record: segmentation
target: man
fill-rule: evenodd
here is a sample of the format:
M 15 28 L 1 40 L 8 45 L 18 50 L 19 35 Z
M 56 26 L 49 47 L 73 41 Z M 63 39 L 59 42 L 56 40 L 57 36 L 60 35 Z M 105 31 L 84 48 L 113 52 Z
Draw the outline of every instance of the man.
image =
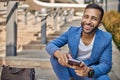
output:
M 110 33 L 103 31 L 97 28 L 100 26 L 104 13 L 104 11 L 99 5 L 95 4 L 90 4 L 86 6 L 81 22 L 81 26 L 79 27 L 70 27 L 70 29 L 59 37 L 55 39 L 47 45 L 46 49 L 47 51 L 51 56 L 51 63 L 56 74 L 59 80 L 70 80 L 71 76 L 74 80 L 110 80 L 110 79 L 107 74 L 111 70 L 112 64 L 112 38 Z M 78 61 L 83 61 L 77 66 L 68 64 L 68 60 L 70 59 L 74 59 Z M 60 50 L 61 47 L 65 45 L 66 44 L 68 44 L 69 49 L 69 53 L 65 53 Z

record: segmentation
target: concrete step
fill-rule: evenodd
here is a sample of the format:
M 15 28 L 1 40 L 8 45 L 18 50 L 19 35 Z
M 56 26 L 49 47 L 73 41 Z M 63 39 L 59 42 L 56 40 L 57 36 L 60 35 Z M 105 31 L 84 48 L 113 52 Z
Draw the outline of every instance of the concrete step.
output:
M 59 36 L 63 33 L 61 32 L 56 32 L 53 34 L 49 34 L 55 36 Z
M 49 59 L 50 57 L 50 55 L 45 51 L 47 50 L 36 50 L 32 49 L 34 50 L 30 49 L 32 50 L 28 49 L 29 50 L 25 49 L 27 50 L 17 51 L 17 56 L 25 58 L 38 58 L 43 59 L 41 58 L 45 59 Z
M 52 67 L 50 63 L 50 60 L 49 59 L 37 58 L 25 58 L 17 56 L 11 56 L 7 57 L 0 57 L 0 65 L 5 65 L 3 64 L 17 67 L 28 67 L 35 68 L 48 69 L 52 69 Z M 43 66 L 43 64 L 44 64 L 44 65 Z
M 29 45 L 30 44 L 40 44 L 41 42 L 41 40 L 33 40 L 35 41 L 30 41 Z
M 34 50 L 45 50 L 46 46 L 46 44 L 27 44 L 22 46 L 22 50 L 29 50 L 27 49 Z M 66 44 L 65 46 L 61 47 L 62 50 L 68 51 L 68 48 Z
M 26 37 L 31 36 L 35 36 L 35 32 L 31 33 L 32 32 L 22 32 L 18 33 L 18 36 L 28 36 Z
M 33 40 L 28 43 L 30 44 L 41 44 L 41 40 Z M 47 43 L 51 41 L 52 41 L 52 39 L 50 40 L 51 39 L 47 40 Z
M 23 42 L 30 42 L 32 40 L 36 40 L 36 37 L 32 36 L 27 37 L 25 36 L 18 36 L 18 40 L 17 38 L 18 42 L 18 43 Z
M 53 70 L 54 69 L 37 69 L 39 68 L 35 69 L 36 73 L 35 77 L 36 79 L 37 80 L 58 80 Z
M 27 49 L 31 49 L 29 50 L 33 49 L 37 50 L 41 50 L 45 49 L 46 45 L 44 44 L 26 44 L 28 45 L 23 45 L 22 48 L 23 50 Z
M 3 49 L 0 49 L 0 57 L 5 57 L 5 51 L 7 50 Z
M 64 26 L 60 28 L 62 29 L 59 31 L 54 32 L 53 34 L 48 34 L 51 36 L 59 36 L 68 30 L 69 27 L 68 26 Z
M 24 23 L 19 24 L 21 23 L 18 24 L 22 25 L 26 27 L 19 27 L 18 29 L 18 33 L 34 33 L 32 34 L 39 32 L 40 31 L 40 27 L 35 26 L 31 25 L 26 25 L 26 26 L 22 24 Z M 29 27 L 29 28 L 28 29 L 28 27 Z
M 47 40 L 52 40 L 60 36 L 52 36 L 48 35 L 47 38 Z M 41 37 L 38 37 L 35 39 L 40 40 L 41 40 Z
M 63 27 L 63 29 L 62 27 L 60 31 L 57 31 L 53 33 L 48 35 L 48 37 L 51 36 L 49 37 L 54 36 L 59 36 L 65 32 L 68 28 L 69 27 Z M 38 36 L 38 38 L 40 34 L 41 36 L 41 33 L 39 33 L 34 36 Z

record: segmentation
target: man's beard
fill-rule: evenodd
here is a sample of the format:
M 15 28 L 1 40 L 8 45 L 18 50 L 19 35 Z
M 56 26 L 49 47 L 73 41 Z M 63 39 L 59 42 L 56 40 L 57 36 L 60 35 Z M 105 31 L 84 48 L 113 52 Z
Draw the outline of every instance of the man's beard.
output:
M 98 25 L 94 27 L 94 25 L 88 24 L 84 24 L 82 21 L 81 25 L 82 27 L 82 31 L 87 34 L 89 34 L 93 33 L 98 29 Z M 87 32 L 85 31 L 83 26 L 85 25 L 89 25 L 87 26 L 93 27 L 91 31 L 90 29 L 90 32 Z

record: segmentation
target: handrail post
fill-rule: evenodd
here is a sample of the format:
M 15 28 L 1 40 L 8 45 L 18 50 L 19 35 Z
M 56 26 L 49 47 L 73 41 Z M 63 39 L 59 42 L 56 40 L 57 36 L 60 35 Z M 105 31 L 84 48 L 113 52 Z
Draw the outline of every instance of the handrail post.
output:
M 59 14 L 60 8 L 56 8 L 55 14 L 54 17 L 54 29 L 55 31 L 59 31 L 60 29 L 60 23 L 59 25 L 60 19 Z
M 68 12 L 68 22 L 71 22 L 72 20 L 73 15 L 74 17 L 74 9 L 70 9 Z
M 35 11 L 35 23 L 39 22 L 38 21 L 39 11 Z
M 25 25 L 27 25 L 27 17 L 28 11 L 26 11 L 24 16 L 25 20 Z
M 47 43 L 46 30 L 47 25 L 46 24 L 47 13 L 46 8 L 42 8 L 41 11 L 41 42 L 42 44 L 46 44 Z
M 64 9 L 64 23 L 67 23 L 67 14 L 68 14 L 66 9 L 65 11 Z
M 63 10 L 61 10 L 60 17 L 60 26 L 64 24 L 63 15 Z
M 10 1 L 7 7 L 7 18 L 6 22 L 7 26 L 6 37 L 6 56 L 16 56 L 17 54 L 17 9 L 18 3 L 15 1 Z

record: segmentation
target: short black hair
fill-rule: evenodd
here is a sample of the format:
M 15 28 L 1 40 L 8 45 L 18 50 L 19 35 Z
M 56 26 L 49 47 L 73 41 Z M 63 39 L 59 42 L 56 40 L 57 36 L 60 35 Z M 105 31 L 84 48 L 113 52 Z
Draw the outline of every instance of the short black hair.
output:
M 89 8 L 93 8 L 99 10 L 101 12 L 100 21 L 102 20 L 104 13 L 104 9 L 100 6 L 98 4 L 92 3 L 93 4 L 88 4 L 85 8 L 85 10 Z

